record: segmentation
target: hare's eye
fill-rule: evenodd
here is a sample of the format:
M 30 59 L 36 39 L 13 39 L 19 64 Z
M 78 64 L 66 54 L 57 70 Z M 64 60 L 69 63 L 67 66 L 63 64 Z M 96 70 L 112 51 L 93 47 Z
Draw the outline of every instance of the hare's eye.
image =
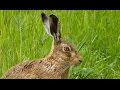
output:
M 70 52 L 71 50 L 71 48 L 69 47 L 65 47 L 62 49 L 66 52 Z

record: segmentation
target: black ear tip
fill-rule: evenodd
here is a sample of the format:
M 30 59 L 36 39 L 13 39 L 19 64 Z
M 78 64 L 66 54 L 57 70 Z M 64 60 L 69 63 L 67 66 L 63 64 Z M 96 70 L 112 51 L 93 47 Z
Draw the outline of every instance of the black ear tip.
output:
M 52 14 L 51 14 L 50 16 L 56 16 Z
M 46 16 L 45 13 L 41 13 L 41 17 L 42 17 Z
M 47 17 L 45 13 L 41 13 L 42 20 L 43 22 L 46 18 L 47 20 Z
M 58 20 L 57 16 L 56 16 L 52 14 L 48 17 L 50 17 L 55 20 Z
M 51 14 L 50 17 L 56 17 L 57 18 L 54 14 Z

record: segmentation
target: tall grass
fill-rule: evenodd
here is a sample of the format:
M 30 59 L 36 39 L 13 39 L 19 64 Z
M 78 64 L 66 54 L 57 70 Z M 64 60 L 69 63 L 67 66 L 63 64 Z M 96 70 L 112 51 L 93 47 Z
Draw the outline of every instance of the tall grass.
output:
M 83 78 L 87 79 L 88 78 L 120 78 L 120 24 L 120 11 L 118 10 L 64 10 L 13 10 L 1 10 L 0 13 L 0 77 L 11 67 L 25 60 L 29 60 L 41 58 L 47 55 L 49 52 L 51 48 L 51 44 L 52 38 L 47 35 L 42 24 L 40 16 L 41 12 L 44 12 L 48 14 L 54 14 L 58 16 L 60 20 L 61 24 L 61 31 L 63 39 L 67 40 L 75 45 L 81 54 L 83 58 L 83 60 L 82 64 L 77 67 L 71 67 L 69 77 L 78 79 Z

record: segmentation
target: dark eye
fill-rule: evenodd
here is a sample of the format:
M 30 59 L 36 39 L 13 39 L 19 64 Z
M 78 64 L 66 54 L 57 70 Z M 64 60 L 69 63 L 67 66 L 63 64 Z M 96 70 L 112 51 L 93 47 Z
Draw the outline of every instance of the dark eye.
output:
M 65 52 L 70 52 L 71 50 L 71 48 L 66 46 L 66 47 L 63 48 Z

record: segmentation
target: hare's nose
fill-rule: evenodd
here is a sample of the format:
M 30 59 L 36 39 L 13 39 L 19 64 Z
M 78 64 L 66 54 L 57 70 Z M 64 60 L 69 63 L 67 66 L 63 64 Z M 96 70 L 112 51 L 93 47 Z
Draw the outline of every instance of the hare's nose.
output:
M 79 60 L 80 63 L 83 61 Z

